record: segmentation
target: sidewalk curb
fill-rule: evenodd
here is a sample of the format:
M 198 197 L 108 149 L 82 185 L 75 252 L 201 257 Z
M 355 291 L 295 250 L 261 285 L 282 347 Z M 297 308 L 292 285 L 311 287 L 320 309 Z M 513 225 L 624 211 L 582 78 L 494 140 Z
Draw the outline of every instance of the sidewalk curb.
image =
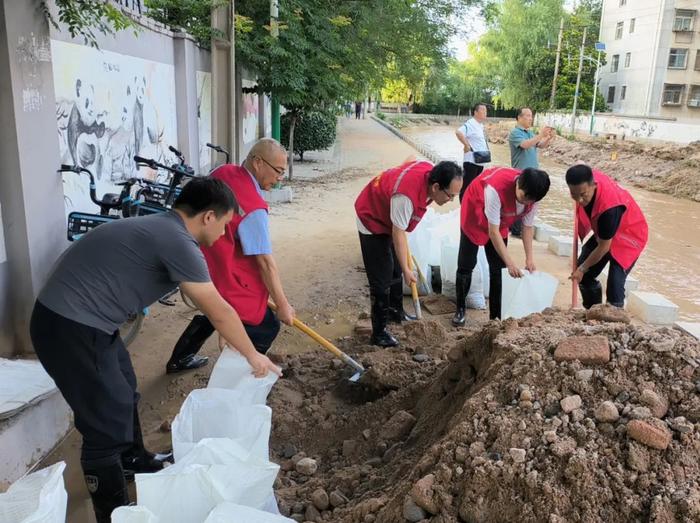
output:
M 392 133 L 415 149 L 434 163 L 438 163 L 440 159 L 434 152 L 416 143 L 410 138 L 406 136 L 398 129 L 392 125 L 371 114 L 370 118 L 381 125 Z

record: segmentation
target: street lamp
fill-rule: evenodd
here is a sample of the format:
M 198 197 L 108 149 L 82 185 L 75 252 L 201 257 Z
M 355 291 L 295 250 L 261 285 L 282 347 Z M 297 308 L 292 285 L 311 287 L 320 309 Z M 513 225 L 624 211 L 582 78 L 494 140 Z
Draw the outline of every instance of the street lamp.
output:
M 598 53 L 598 59 L 594 61 L 596 61 L 596 71 L 595 76 L 593 97 L 590 121 L 589 134 L 593 135 L 594 122 L 595 108 L 597 92 L 598 84 L 599 83 L 600 59 L 601 52 L 605 51 L 606 48 L 604 43 L 600 42 L 596 42 L 595 47 Z M 587 57 L 591 60 L 595 60 L 593 58 Z

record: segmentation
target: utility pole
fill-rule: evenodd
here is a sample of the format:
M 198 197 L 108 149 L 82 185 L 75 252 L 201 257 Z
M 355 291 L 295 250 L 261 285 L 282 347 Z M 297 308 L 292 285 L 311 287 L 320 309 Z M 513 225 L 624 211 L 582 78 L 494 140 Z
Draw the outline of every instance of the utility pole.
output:
M 276 98 L 275 93 L 271 93 L 271 124 L 272 138 L 279 141 L 281 136 L 280 113 L 280 107 L 279 100 Z M 279 26 L 278 22 L 279 12 L 278 0 L 270 0 L 270 20 L 271 36 L 276 40 L 279 36 Z
M 578 69 L 576 85 L 574 98 L 572 115 L 571 128 L 571 135 L 573 136 L 575 133 L 575 124 L 576 116 L 577 104 L 579 93 L 580 83 L 582 71 L 583 62 L 585 45 L 587 32 L 587 26 L 584 29 L 581 47 L 580 50 L 579 64 Z
M 605 44 L 601 42 L 598 42 L 594 45 L 598 52 L 598 56 L 596 64 L 596 70 L 594 84 L 593 98 L 590 119 L 589 134 L 593 135 L 594 121 L 597 91 L 599 79 L 600 61 L 601 52 L 605 50 Z
M 552 84 L 552 88 L 550 100 L 550 109 L 554 109 L 555 101 L 556 87 L 559 69 L 561 50 L 563 36 L 564 22 L 563 16 L 560 21 L 560 26 L 559 30 L 556 56 L 554 76 Z

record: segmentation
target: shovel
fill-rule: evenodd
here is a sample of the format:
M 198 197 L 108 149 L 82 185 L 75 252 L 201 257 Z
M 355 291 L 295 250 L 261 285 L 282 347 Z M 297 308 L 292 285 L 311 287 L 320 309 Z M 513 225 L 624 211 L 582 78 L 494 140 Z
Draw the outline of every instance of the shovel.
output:
M 578 232 L 578 221 L 577 214 L 578 204 L 574 201 L 574 225 L 573 238 L 572 261 L 572 273 L 576 270 L 577 266 L 579 237 Z M 572 279 L 572 289 L 571 308 L 574 309 L 578 307 L 578 290 L 576 281 Z
M 333 344 L 308 326 L 296 318 L 293 319 L 293 324 L 297 329 L 306 334 L 328 351 L 352 368 L 357 371 L 354 375 L 349 378 L 350 382 L 357 383 L 358 381 L 365 372 L 365 368 L 352 358 L 339 349 Z M 268 304 L 273 311 L 277 310 L 276 306 L 271 302 L 268 302 Z
M 416 319 L 421 320 L 422 318 L 422 313 L 419 299 L 418 294 L 417 286 L 414 281 L 411 285 L 411 292 L 415 311 L 416 315 Z M 410 270 L 413 270 L 413 258 L 409 249 L 408 256 L 408 266 Z

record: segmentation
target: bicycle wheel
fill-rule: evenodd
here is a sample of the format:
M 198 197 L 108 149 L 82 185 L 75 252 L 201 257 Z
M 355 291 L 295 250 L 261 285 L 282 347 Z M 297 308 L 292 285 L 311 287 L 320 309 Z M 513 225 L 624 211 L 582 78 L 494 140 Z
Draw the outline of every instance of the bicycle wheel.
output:
M 122 340 L 127 347 L 134 341 L 138 334 L 142 325 L 144 317 L 143 311 L 135 314 L 130 315 L 127 321 L 121 325 L 119 329 Z

